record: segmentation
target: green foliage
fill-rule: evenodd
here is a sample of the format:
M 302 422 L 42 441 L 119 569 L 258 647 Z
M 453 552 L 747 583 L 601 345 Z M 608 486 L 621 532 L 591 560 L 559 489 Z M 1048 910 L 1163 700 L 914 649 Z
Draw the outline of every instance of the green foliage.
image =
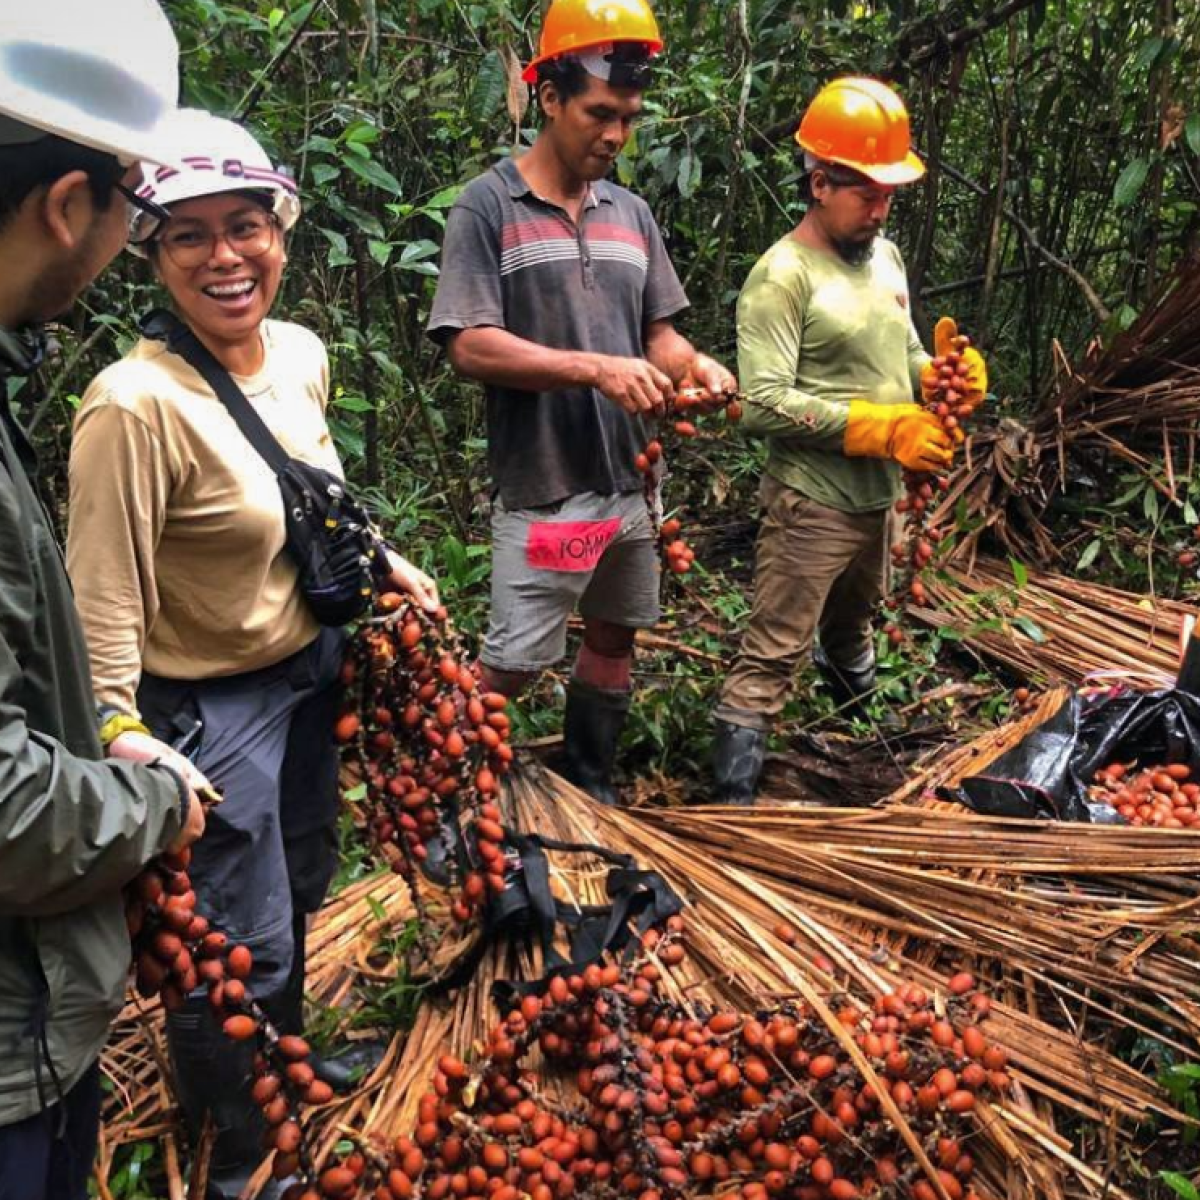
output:
M 906 252 L 916 289 L 942 289 L 915 309 L 922 326 L 943 309 L 982 329 L 1000 394 L 1031 394 L 1047 365 L 1050 339 L 1076 350 L 1096 331 L 1096 319 L 1068 278 L 1035 263 L 1011 222 L 999 222 L 994 286 L 960 285 L 985 273 L 994 206 L 1001 201 L 1034 230 L 1045 249 L 1077 265 L 1111 306 L 1113 331 L 1127 324 L 1165 269 L 1200 232 L 1195 198 L 1200 169 L 1200 115 L 1185 110 L 1197 90 L 1199 20 L 1194 11 L 1165 26 L 1148 5 L 1132 10 L 1119 0 L 1035 6 L 1011 31 L 1002 24 L 948 52 L 944 35 L 990 10 L 953 0 L 850 3 L 694 0 L 659 11 L 667 43 L 641 126 L 619 164 L 619 177 L 650 200 L 696 304 L 687 331 L 727 356 L 733 349 L 732 302 L 749 266 L 799 216 L 793 132 L 808 97 L 834 73 L 873 72 L 895 79 L 909 100 L 918 147 L 931 161 L 926 181 L 899 194 L 891 232 Z M 428 483 L 425 535 L 444 525 L 451 506 L 471 517 L 484 484 L 477 394 L 455 381 L 423 335 L 446 210 L 464 183 L 534 133 L 536 109 L 513 127 L 512 66 L 531 54 L 543 5 L 532 0 L 492 0 L 447 4 L 424 0 L 176 0 L 170 14 L 182 42 L 185 100 L 247 118 L 278 159 L 297 169 L 306 210 L 294 240 L 280 311 L 313 326 L 333 348 L 334 379 L 344 392 L 335 421 L 339 444 L 356 474 L 394 495 L 417 477 Z M 66 381 L 53 380 L 55 416 L 42 426 L 46 437 L 62 438 L 70 421 L 64 398 L 129 344 L 132 315 L 150 300 L 145 270 L 132 261 L 104 280 L 63 340 L 70 351 L 109 320 Z M 1179 117 L 1169 129 L 1159 118 L 1174 103 Z M 421 402 L 439 415 L 436 424 L 419 418 Z
M 162 1163 L 159 1156 L 157 1143 L 146 1141 L 122 1146 L 115 1152 L 113 1167 L 108 1180 L 109 1193 L 114 1200 L 156 1200 L 163 1195 Z
M 1188 1145 L 1195 1143 L 1200 1135 L 1200 1064 L 1190 1063 L 1178 1063 L 1164 1068 L 1159 1077 L 1160 1083 L 1169 1095 L 1174 1106 L 1189 1119 L 1182 1136 L 1183 1144 Z
M 393 1031 L 407 1030 L 412 1027 L 424 995 L 424 987 L 410 979 L 404 965 L 407 953 L 415 946 L 422 933 L 422 926 L 418 918 L 412 918 L 400 930 L 383 938 L 378 952 L 394 966 L 394 972 L 388 980 L 363 989 L 363 1003 L 355 1012 L 352 1022 L 354 1028 L 380 1028 Z M 386 913 L 377 902 L 371 904 L 376 920 L 386 921 Z
M 1200 1191 L 1195 1184 L 1185 1176 L 1172 1171 L 1161 1171 L 1158 1178 L 1169 1187 L 1174 1194 L 1184 1200 L 1200 1200 Z

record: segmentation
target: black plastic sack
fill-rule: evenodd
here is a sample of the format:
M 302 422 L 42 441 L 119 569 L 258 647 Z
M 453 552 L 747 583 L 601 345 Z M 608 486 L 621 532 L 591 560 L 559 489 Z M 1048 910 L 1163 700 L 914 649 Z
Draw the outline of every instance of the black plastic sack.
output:
M 1088 788 L 1100 768 L 1114 762 L 1165 765 L 1183 762 L 1195 771 L 1200 770 L 1200 697 L 1173 689 L 1150 692 L 1126 692 L 1115 695 L 1075 696 L 1052 718 L 1035 729 L 1018 745 L 993 762 L 983 774 L 962 780 L 958 787 L 939 790 L 941 798 L 960 802 L 987 815 L 1102 823 L 1124 823 L 1111 806 L 1089 801 Z

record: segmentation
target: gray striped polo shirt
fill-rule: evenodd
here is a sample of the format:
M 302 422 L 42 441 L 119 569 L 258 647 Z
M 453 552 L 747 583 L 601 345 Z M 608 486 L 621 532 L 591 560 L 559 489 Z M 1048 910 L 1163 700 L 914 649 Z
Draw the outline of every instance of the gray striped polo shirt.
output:
M 562 208 L 534 194 L 512 160 L 504 160 L 467 186 L 449 214 L 442 254 L 440 279 L 428 325 L 429 335 L 443 345 L 456 331 L 493 325 L 544 347 L 642 358 L 646 324 L 672 317 L 689 307 L 687 298 L 665 250 L 660 232 L 646 202 L 607 180 L 593 183 L 577 226 Z M 626 414 L 594 388 L 580 387 L 546 392 L 487 386 L 488 448 L 493 487 L 508 509 L 544 506 L 583 492 L 614 494 L 641 490 L 641 478 L 632 463 L 649 436 L 642 420 Z

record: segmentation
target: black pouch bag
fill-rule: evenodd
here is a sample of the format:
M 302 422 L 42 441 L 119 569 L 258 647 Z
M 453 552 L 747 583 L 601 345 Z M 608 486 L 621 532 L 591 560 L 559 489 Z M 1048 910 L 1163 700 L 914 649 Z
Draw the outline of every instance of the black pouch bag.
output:
M 367 514 L 348 493 L 345 482 L 330 472 L 289 456 L 225 369 L 186 324 L 167 310 L 155 309 L 140 321 L 142 332 L 150 339 L 161 341 L 193 367 L 227 409 L 245 437 L 276 474 L 284 507 L 287 551 L 297 568 L 300 589 L 317 621 L 326 626 L 343 626 L 365 612 L 375 591 L 375 579 L 389 574 L 385 546 L 373 532 Z

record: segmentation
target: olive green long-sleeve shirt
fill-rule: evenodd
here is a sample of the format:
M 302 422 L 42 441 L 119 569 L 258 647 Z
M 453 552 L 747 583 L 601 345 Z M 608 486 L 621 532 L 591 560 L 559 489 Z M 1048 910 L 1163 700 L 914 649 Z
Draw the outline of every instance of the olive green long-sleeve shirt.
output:
M 0 399 L 0 662 L 0 1128 L 18 1122 L 59 1099 L 52 1074 L 66 1093 L 98 1056 L 122 1000 L 131 957 L 120 889 L 150 860 L 174 841 L 183 821 L 179 780 L 168 770 L 102 759 L 86 649 L 59 549 L 32 486 L 33 456 L 5 401 Z M 0 390 L 8 370 L 0 346 Z
M 739 378 L 749 401 L 744 421 L 747 432 L 768 438 L 767 473 L 811 499 L 844 512 L 865 512 L 887 508 L 900 494 L 900 469 L 892 461 L 847 457 L 842 450 L 851 399 L 865 399 L 883 406 L 913 402 L 921 368 L 928 361 L 910 317 L 906 273 L 897 247 L 881 238 L 866 263 L 851 266 L 835 253 L 803 246 L 790 233 L 764 254 L 749 275 L 738 303 Z

